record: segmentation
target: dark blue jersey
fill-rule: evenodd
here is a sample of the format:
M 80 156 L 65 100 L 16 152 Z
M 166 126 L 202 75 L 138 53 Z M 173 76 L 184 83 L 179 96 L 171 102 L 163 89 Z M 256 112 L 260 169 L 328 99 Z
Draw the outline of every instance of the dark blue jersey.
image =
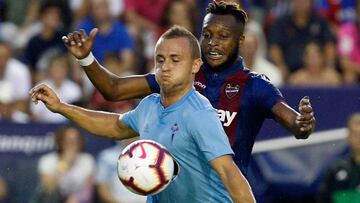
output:
M 246 170 L 254 143 L 255 138 L 259 131 L 265 118 L 272 118 L 273 116 L 271 109 L 278 102 L 283 101 L 283 98 L 279 90 L 271 84 L 265 76 L 252 72 L 243 66 L 243 62 L 240 58 L 233 66 L 225 70 L 219 72 L 215 72 L 204 66 L 200 70 L 195 79 L 194 85 L 199 92 L 209 99 L 214 108 L 218 110 L 219 117 L 228 136 L 235 155 L 234 160 L 243 173 L 246 173 Z M 148 75 L 147 80 L 153 92 L 159 92 L 159 87 L 154 78 L 154 75 Z

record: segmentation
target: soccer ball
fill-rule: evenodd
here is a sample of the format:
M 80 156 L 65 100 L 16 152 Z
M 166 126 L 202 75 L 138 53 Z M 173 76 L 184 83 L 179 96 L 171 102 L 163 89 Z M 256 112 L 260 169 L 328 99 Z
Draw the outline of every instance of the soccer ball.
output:
M 176 176 L 178 172 L 178 165 L 164 146 L 152 140 L 139 140 L 130 144 L 123 150 L 118 159 L 117 169 L 118 171 L 118 177 L 125 187 L 134 193 L 146 196 L 147 195 L 153 195 L 158 193 L 165 189 Z

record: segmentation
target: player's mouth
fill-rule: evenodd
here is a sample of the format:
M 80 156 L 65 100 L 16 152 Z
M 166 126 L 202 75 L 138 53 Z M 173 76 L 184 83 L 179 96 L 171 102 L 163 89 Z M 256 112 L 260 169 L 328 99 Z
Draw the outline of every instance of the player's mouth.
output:
M 206 55 L 207 58 L 213 60 L 219 60 L 223 58 L 223 53 L 219 51 L 215 50 L 211 50 L 213 51 L 208 51 Z

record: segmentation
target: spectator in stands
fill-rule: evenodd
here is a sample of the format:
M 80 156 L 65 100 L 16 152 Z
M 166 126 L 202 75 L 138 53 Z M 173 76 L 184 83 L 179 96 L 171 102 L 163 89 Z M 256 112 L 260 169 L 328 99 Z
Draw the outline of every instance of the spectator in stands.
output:
M 161 24 L 162 24 L 162 32 L 157 36 L 161 36 L 162 33 L 169 28 L 174 25 L 179 25 L 184 27 L 188 30 L 194 34 L 195 34 L 195 16 L 194 8 L 185 0 L 170 0 L 165 9 Z
M 342 70 L 344 74 L 344 82 L 347 84 L 354 84 L 358 82 L 360 78 L 360 0 L 356 0 L 356 19 L 354 22 L 350 22 L 340 26 L 338 36 L 338 50 L 340 58 L 340 63 Z
M 146 197 L 134 194 L 124 187 L 122 183 L 119 181 L 117 173 L 117 160 L 122 150 L 129 144 L 139 138 L 131 139 L 123 140 L 118 142 L 115 146 L 108 148 L 100 152 L 97 162 L 96 182 L 97 186 L 97 190 L 99 198 L 103 203 L 120 203 L 124 202 L 129 203 L 146 203 Z
M 62 98 L 65 102 L 76 103 L 80 101 L 82 97 L 82 93 L 81 89 L 79 85 L 68 78 L 69 72 L 70 67 L 68 59 L 66 55 L 57 55 L 52 57 L 49 61 L 48 69 L 47 72 L 47 76 L 42 80 L 38 83 L 44 83 L 48 85 L 54 89 Z M 34 121 L 46 122 L 51 123 L 56 123 L 63 122 L 67 121 L 66 118 L 58 114 L 49 113 L 44 105 L 35 105 L 31 104 L 31 110 L 32 116 Z
M 342 203 L 359 202 L 360 198 L 359 188 L 360 186 L 360 112 L 352 114 L 350 118 L 347 123 L 348 133 L 347 141 L 349 145 L 351 152 L 350 156 L 347 158 L 334 163 L 330 167 L 320 187 L 320 192 L 318 197 L 319 203 Z
M 109 5 L 107 0 L 91 0 L 91 12 L 90 17 L 85 19 L 81 21 L 78 27 L 80 29 L 84 29 L 88 33 L 95 27 L 97 27 L 99 32 L 93 46 L 93 53 L 97 60 L 102 63 L 107 53 L 117 53 L 121 59 L 122 65 L 120 66 L 127 70 L 131 69 L 133 66 L 133 59 L 134 61 L 133 50 L 134 45 L 132 39 L 128 32 L 127 28 L 124 24 L 119 21 L 113 19 L 111 15 Z
M 242 46 L 240 48 L 241 55 L 243 56 L 246 67 L 256 72 L 266 75 L 274 85 L 280 87 L 283 83 L 283 78 L 281 73 L 279 69 L 274 65 L 266 59 L 266 43 L 263 31 L 260 25 L 256 21 L 251 21 L 246 25 L 245 30 L 245 39 Z
M 127 100 L 115 102 L 113 101 L 109 101 L 105 100 L 103 96 L 101 94 L 96 88 L 90 100 L 89 108 L 97 110 L 107 111 L 110 112 L 123 113 L 127 112 L 133 109 L 136 105 L 136 104 L 135 100 Z M 112 53 L 110 53 L 105 56 L 104 65 L 108 70 L 118 76 L 122 77 L 131 75 L 135 74 L 134 72 L 123 70 L 125 69 L 121 68 L 120 59 L 117 54 Z
M 88 203 L 92 202 L 93 183 L 93 179 L 95 171 L 95 163 L 93 157 L 89 154 L 81 152 L 84 145 L 84 137 L 81 135 L 79 130 L 71 126 L 67 125 L 61 127 L 57 130 L 55 140 L 56 148 L 56 152 L 51 152 L 42 156 L 39 161 L 38 170 L 40 177 L 40 187 L 33 198 L 33 202 L 49 202 L 56 203 L 60 202 L 73 203 Z
M 28 119 L 27 112 L 28 114 L 28 107 L 29 99 L 28 92 L 31 86 L 31 76 L 29 71 L 25 64 L 22 63 L 13 57 L 11 47 L 6 43 L 0 40 L 0 82 L 2 87 L 1 94 L 2 96 L 6 95 L 7 100 L 0 103 L 6 103 L 10 109 L 6 109 L 6 111 L 10 112 L 7 117 L 9 120 L 21 122 L 26 122 Z
M 324 46 L 325 56 L 327 66 L 334 67 L 335 63 L 335 39 L 326 21 L 318 16 L 313 10 L 313 0 L 291 0 L 292 9 L 291 13 L 278 19 L 270 28 L 269 37 L 270 46 L 269 51 L 270 58 L 281 71 L 284 77 L 287 78 L 289 74 L 297 70 L 302 67 L 302 57 L 305 46 L 308 42 L 315 40 L 319 40 L 322 46 Z
M 7 203 L 8 201 L 8 187 L 6 181 L 3 177 L 0 176 L 0 203 Z
M 342 79 L 339 73 L 333 68 L 326 65 L 323 50 L 320 44 L 314 41 L 309 43 L 305 46 L 304 57 L 303 56 L 304 63 L 303 61 L 304 66 L 300 69 L 294 73 L 290 75 L 289 80 L 289 85 L 300 86 L 319 86 L 326 87 L 333 86 L 331 87 L 342 85 Z
M 153 56 L 153 48 L 157 40 L 157 33 L 159 33 L 162 18 L 164 14 L 166 5 L 168 4 L 169 0 L 124 0 L 124 13 L 125 19 L 130 30 L 135 40 L 142 42 L 143 46 L 144 56 L 146 60 L 152 60 Z
M 30 67 L 33 72 L 35 77 L 33 78 L 36 83 L 38 81 L 36 71 L 45 71 L 48 63 L 49 58 L 57 54 L 61 53 L 65 53 L 66 49 L 62 42 L 61 37 L 65 34 L 60 31 L 61 8 L 60 4 L 54 1 L 49 1 L 42 4 L 40 10 L 40 17 L 42 28 L 40 34 L 36 35 L 30 39 L 29 43 L 24 52 L 25 58 Z

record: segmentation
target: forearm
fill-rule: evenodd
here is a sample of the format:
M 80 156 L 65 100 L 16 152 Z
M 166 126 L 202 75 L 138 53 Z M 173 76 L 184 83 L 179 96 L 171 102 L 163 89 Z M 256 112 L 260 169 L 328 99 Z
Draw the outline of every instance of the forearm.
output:
M 106 99 L 112 101 L 118 101 L 122 100 L 138 98 L 142 98 L 147 95 L 151 94 L 151 90 L 147 82 L 145 77 L 142 75 L 131 76 L 125 77 L 121 77 L 117 76 L 109 71 L 103 67 L 95 60 L 93 63 L 86 67 L 84 67 L 85 72 L 91 81 L 104 97 Z
M 117 203 L 117 202 L 115 198 L 110 191 L 108 185 L 105 183 L 100 183 L 98 186 L 98 192 L 101 200 L 106 203 Z
M 306 131 L 302 131 L 301 129 L 303 126 L 295 121 L 297 116 L 301 116 L 302 115 L 290 107 L 285 103 L 281 102 L 277 103 L 279 104 L 276 104 L 272 111 L 275 116 L 276 116 L 276 120 L 280 123 L 290 132 L 298 139 L 305 139 L 309 137 L 315 127 L 315 121 L 313 121 L 311 130 Z
M 252 193 L 251 187 L 245 178 L 238 169 L 236 170 L 231 170 L 227 172 L 227 173 L 223 175 L 222 180 L 229 193 L 231 197 L 235 203 L 250 203 L 255 202 L 255 199 Z
M 84 67 L 83 68 L 86 74 L 92 83 L 96 88 L 103 95 L 105 99 L 110 100 L 115 100 L 117 96 L 115 91 L 115 86 L 118 76 L 117 76 L 109 71 L 104 67 L 99 64 L 97 60 L 93 60 L 95 61 L 88 66 Z
M 104 112 L 94 111 L 82 108 L 77 106 L 64 103 L 61 103 L 58 113 L 62 114 L 62 115 L 75 123 L 84 129 L 96 135 L 103 137 L 114 139 L 122 139 L 129 138 L 129 134 L 128 136 L 126 131 L 119 128 L 117 123 L 119 118 L 118 114 Z

